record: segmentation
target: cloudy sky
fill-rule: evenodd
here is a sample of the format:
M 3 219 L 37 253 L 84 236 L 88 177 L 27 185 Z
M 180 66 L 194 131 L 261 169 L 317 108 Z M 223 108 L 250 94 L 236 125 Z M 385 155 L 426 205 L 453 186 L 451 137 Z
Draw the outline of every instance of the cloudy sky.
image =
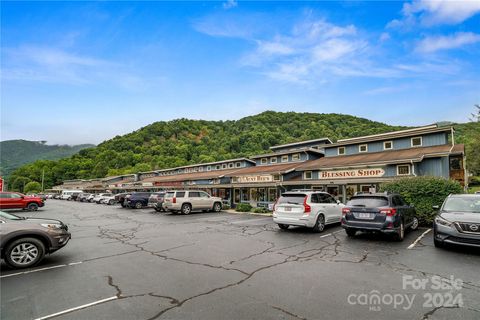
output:
M 350 114 L 392 124 L 419 125 L 442 121 L 464 122 L 480 100 L 480 1 L 432 1 L 418 0 L 403 2 L 251 2 L 230 0 L 225 2 L 83 2 L 1 2 L 1 140 L 16 139 L 42 140 L 63 144 L 98 143 L 119 134 L 130 132 L 155 121 L 179 118 L 208 119 L 236 119 L 268 110 Z

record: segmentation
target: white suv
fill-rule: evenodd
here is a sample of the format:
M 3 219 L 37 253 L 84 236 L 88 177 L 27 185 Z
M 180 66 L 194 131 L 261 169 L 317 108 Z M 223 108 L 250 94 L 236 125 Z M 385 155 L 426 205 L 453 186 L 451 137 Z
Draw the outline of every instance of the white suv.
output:
M 165 195 L 163 206 L 164 209 L 168 211 L 176 212 L 180 211 L 184 214 L 188 214 L 194 211 L 200 210 L 209 211 L 213 211 L 218 212 L 222 210 L 222 199 L 218 197 L 212 197 L 207 193 L 203 191 L 195 190 L 180 190 L 176 191 L 168 191 Z
M 274 222 L 282 229 L 288 229 L 289 225 L 298 226 L 303 226 L 311 228 L 317 232 L 322 232 L 327 224 L 340 223 L 342 216 L 342 208 L 345 206 L 340 201 L 336 200 L 329 194 L 325 192 L 313 191 L 291 191 L 283 194 L 277 201 L 274 206 L 273 217 Z

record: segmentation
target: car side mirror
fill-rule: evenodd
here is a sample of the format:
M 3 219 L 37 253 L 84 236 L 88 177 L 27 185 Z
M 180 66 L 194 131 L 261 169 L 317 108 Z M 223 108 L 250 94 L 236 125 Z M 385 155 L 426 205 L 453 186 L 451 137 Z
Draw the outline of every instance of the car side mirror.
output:
M 341 201 L 340 200 L 336 200 L 337 205 L 341 204 Z
M 439 208 L 439 206 L 437 205 L 433 205 L 432 208 L 436 210 L 440 209 Z

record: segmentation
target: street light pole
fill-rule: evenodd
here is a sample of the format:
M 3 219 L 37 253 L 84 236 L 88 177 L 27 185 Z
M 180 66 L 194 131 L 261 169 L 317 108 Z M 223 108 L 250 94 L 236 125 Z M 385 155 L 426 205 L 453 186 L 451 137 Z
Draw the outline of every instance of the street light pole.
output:
M 43 167 L 42 174 L 41 187 L 42 193 L 44 190 L 44 176 L 45 170 Z

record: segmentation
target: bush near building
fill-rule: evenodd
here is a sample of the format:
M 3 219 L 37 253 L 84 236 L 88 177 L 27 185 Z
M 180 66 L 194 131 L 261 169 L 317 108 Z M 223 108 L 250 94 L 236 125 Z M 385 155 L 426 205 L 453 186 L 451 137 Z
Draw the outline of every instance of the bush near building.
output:
M 235 211 L 236 210 L 238 212 L 250 212 L 252 210 L 252 206 L 249 204 L 244 203 L 241 203 L 237 204 Z
M 261 207 L 256 207 L 258 208 L 254 208 L 253 211 L 255 213 L 269 213 L 272 212 L 267 209 L 269 208 Z
M 24 193 L 39 193 L 41 190 L 41 185 L 39 182 L 33 181 L 31 181 L 26 184 L 24 189 Z
M 380 185 L 380 191 L 386 191 L 402 195 L 407 203 L 414 205 L 417 212 L 418 217 L 421 224 L 430 226 L 436 213 L 431 207 L 435 205 L 441 206 L 446 197 L 450 194 L 454 194 L 463 193 L 463 188 L 458 182 L 437 177 L 421 176 L 423 177 L 418 177 L 404 178 L 389 182 Z

